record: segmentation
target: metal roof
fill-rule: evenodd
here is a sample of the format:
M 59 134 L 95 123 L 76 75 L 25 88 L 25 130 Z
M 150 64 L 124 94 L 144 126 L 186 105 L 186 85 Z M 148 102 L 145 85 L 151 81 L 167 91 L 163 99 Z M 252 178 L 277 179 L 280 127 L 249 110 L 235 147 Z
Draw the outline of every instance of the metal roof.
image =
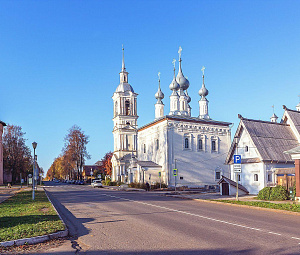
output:
M 157 167 L 161 168 L 161 166 L 152 161 L 137 161 L 137 164 L 141 166 L 142 167 Z
M 295 126 L 296 129 L 299 134 L 300 134 L 300 112 L 298 111 L 293 110 L 286 108 L 284 109 L 287 111 L 288 115 Z
M 222 177 L 218 183 L 219 184 L 223 182 L 225 182 L 232 186 L 237 187 L 237 183 L 234 181 L 222 175 Z M 249 193 L 249 192 L 244 186 L 239 183 L 238 185 L 238 189 L 239 189 L 247 193 Z

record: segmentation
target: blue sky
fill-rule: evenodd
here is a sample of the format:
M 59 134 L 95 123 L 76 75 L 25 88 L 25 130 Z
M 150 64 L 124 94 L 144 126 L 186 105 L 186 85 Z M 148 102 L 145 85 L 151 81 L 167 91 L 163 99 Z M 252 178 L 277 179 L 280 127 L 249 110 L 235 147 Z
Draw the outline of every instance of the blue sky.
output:
M 275 113 L 281 118 L 283 104 L 292 109 L 298 104 L 300 91 L 300 1 L 190 1 L 161 1 L 64 1 L 60 0 L 42 1 L 9 1 L 1 0 L 0 8 L 0 120 L 10 124 L 20 125 L 26 133 L 27 143 L 30 147 L 33 141 L 38 142 L 37 152 L 40 165 L 47 171 L 53 161 L 61 152 L 68 129 L 75 124 L 79 125 L 91 139 L 87 149 L 92 157 L 87 163 L 91 164 L 102 158 L 105 153 L 113 149 L 112 128 L 112 95 L 119 83 L 119 73 L 121 69 L 122 43 L 125 48 L 125 61 L 130 83 L 138 95 L 139 127 L 154 119 L 155 94 L 158 86 L 157 73 L 161 71 L 161 86 L 164 93 L 165 113 L 169 113 L 169 97 L 171 93 L 168 87 L 172 80 L 172 58 L 178 58 L 178 47 L 182 46 L 183 72 L 190 82 L 189 94 L 191 98 L 192 116 L 198 116 L 198 91 L 201 86 L 201 67 L 206 66 L 205 81 L 208 90 L 209 110 L 212 119 L 234 123 L 232 130 L 233 137 L 239 121 L 237 117 L 238 112 L 247 118 L 268 120 L 273 112 L 271 105 L 275 105 Z

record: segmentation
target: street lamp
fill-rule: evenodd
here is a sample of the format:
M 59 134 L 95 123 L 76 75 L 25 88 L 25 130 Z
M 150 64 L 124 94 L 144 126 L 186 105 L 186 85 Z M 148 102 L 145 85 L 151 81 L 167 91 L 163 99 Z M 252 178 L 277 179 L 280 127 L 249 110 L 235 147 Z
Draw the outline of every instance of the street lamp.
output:
M 32 144 L 34 151 L 34 157 L 33 172 L 33 189 L 32 196 L 32 200 L 35 200 L 35 178 L 36 174 L 35 167 L 36 161 L 35 150 L 37 146 L 37 144 L 38 143 L 34 142 Z

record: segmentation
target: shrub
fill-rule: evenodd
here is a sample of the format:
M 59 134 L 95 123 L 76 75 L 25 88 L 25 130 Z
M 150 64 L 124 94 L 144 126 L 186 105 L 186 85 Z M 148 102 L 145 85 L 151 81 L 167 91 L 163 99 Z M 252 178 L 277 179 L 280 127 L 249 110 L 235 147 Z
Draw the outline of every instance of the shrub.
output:
M 287 190 L 282 186 L 278 185 L 280 186 L 273 187 L 271 190 L 270 196 L 270 200 L 275 200 L 279 201 L 286 200 L 289 198 Z
M 267 187 L 263 188 L 263 189 L 259 191 L 257 198 L 261 200 L 268 200 L 270 199 L 271 187 Z

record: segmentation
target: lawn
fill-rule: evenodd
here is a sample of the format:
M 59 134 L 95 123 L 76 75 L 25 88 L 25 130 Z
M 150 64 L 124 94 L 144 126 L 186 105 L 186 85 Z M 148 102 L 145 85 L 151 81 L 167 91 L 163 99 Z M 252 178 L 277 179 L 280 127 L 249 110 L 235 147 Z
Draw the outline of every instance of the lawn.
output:
M 64 226 L 48 199 L 44 191 L 35 191 L 35 201 L 32 201 L 32 191 L 22 191 L 0 204 L 0 242 L 13 240 L 37 236 L 53 233 L 59 231 L 64 230 Z
M 242 205 L 246 205 L 255 207 L 259 207 L 266 208 L 283 210 L 296 212 L 300 212 L 300 205 L 298 204 L 279 203 L 266 202 L 256 201 L 245 201 L 227 200 L 213 200 L 211 201 L 216 201 L 226 203 L 238 204 Z

